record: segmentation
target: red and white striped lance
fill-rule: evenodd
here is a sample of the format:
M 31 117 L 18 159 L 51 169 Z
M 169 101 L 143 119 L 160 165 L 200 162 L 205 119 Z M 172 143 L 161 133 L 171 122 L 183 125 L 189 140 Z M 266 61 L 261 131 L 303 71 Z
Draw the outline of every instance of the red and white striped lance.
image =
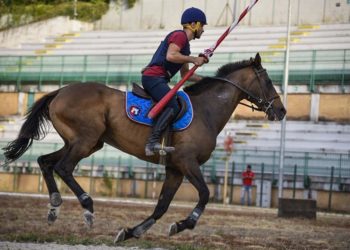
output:
M 193 74 L 198 67 L 198 66 L 194 65 L 186 74 L 168 93 L 152 108 L 148 114 L 148 117 L 152 119 L 156 117 L 162 110 L 170 100 L 176 93 L 180 88 Z M 246 8 L 241 14 L 238 19 L 234 21 L 231 25 L 220 37 L 213 46 L 205 50 L 203 54 L 207 57 L 211 57 L 216 49 L 227 36 L 239 23 L 252 8 L 259 0 L 256 0 L 253 2 L 248 6 Z
M 226 37 L 239 23 L 252 8 L 259 0 L 256 0 L 253 2 L 248 6 L 246 8 L 241 14 L 238 19 L 234 21 L 231 25 L 220 37 L 214 45 L 204 51 L 204 54 L 209 57 L 210 56 L 212 55 L 215 50 L 221 43 Z

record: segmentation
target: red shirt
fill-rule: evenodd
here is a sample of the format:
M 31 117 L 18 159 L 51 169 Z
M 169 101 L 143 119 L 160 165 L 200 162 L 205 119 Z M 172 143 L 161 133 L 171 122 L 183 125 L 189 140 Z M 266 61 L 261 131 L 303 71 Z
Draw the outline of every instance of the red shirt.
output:
M 170 45 L 172 43 L 176 44 L 180 49 L 181 50 L 186 44 L 188 39 L 185 33 L 181 31 L 176 31 L 171 34 L 168 40 L 168 44 Z M 143 71 L 143 75 L 150 76 L 163 76 L 167 75 L 164 68 L 162 66 L 154 65 L 155 66 L 148 67 Z
M 243 185 L 249 186 L 253 185 L 252 184 L 253 179 L 255 176 L 254 172 L 250 171 L 246 171 L 242 173 L 243 183 Z

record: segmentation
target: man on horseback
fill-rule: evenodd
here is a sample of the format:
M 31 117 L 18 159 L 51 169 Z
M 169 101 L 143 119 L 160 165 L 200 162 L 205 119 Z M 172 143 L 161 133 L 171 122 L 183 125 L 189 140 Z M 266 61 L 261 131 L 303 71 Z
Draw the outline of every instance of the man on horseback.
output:
M 150 63 L 142 70 L 142 84 L 144 88 L 153 99 L 158 102 L 171 90 L 168 84 L 171 78 L 180 70 L 182 78 L 189 70 L 189 62 L 199 66 L 208 62 L 208 58 L 200 55 L 199 57 L 190 56 L 190 46 L 189 41 L 200 38 L 204 31 L 204 27 L 207 23 L 205 13 L 199 9 L 192 7 L 184 11 L 181 18 L 181 23 L 183 26 L 183 30 L 176 30 L 169 33 L 161 43 L 152 58 Z M 145 148 L 145 155 L 151 156 L 162 148 L 159 142 L 162 132 L 168 127 L 180 110 L 176 95 L 169 102 L 162 113 L 157 117 L 151 134 L 147 141 Z M 188 79 L 191 81 L 198 81 L 203 78 L 198 75 L 194 74 Z M 167 150 L 168 152 L 175 149 L 168 146 Z

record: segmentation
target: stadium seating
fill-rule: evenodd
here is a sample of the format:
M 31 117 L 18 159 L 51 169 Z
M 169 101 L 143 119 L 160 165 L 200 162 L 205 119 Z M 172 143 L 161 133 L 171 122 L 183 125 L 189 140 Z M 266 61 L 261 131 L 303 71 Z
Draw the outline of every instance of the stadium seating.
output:
M 294 170 L 294 166 L 297 165 L 299 169 L 299 174 L 303 173 L 307 173 L 314 176 L 329 176 L 331 166 L 337 169 L 336 175 L 345 178 L 350 178 L 350 159 L 349 155 L 350 135 L 350 125 L 331 123 L 319 123 L 300 121 L 289 121 L 286 128 L 285 169 L 285 173 L 291 175 Z M 228 134 L 232 135 L 234 139 L 234 152 L 230 157 L 230 162 L 235 161 L 236 170 L 241 171 L 245 168 L 246 164 L 251 164 L 256 168 L 256 172 L 261 172 L 261 167 L 264 163 L 265 173 L 271 174 L 278 173 L 280 148 L 280 136 L 281 124 L 277 122 L 234 120 L 229 122 L 217 138 L 217 146 L 211 157 L 203 167 L 209 171 L 213 171 L 214 175 L 222 176 L 225 168 L 225 158 L 226 154 L 223 148 L 223 142 Z M 92 156 L 81 161 L 80 165 L 90 168 L 91 164 L 97 166 L 102 165 L 114 172 L 117 165 L 130 168 L 134 171 L 147 167 L 146 162 L 130 156 L 106 144 L 103 149 L 97 152 Z M 44 140 L 34 144 L 32 148 L 18 161 L 19 165 L 31 162 L 34 167 L 36 160 L 39 155 L 50 153 L 57 150 L 63 145 L 61 139 L 51 126 L 48 134 Z M 0 144 L 1 148 L 9 141 L 15 139 L 19 130 L 23 123 L 22 117 L 15 117 L 11 122 L 0 122 L 3 128 L 0 138 Z M 0 153 L 0 161 L 4 160 L 3 155 Z M 164 172 L 163 167 L 159 172 Z
M 95 81 L 111 85 L 129 84 L 133 81 L 140 82 L 140 70 L 147 64 L 162 38 L 166 35 L 167 31 L 159 30 L 155 31 L 130 32 L 118 31 L 96 31 L 66 34 L 58 37 L 48 37 L 44 43 L 25 43 L 19 48 L 0 48 L 0 87 L 7 85 L 16 86 L 18 91 L 25 85 L 32 85 L 42 90 L 44 86 L 51 84 L 55 87 L 74 82 Z M 340 85 L 344 91 L 349 91 L 350 83 L 350 24 L 339 24 L 335 25 L 322 25 L 296 26 L 292 27 L 289 84 L 308 85 L 313 92 L 315 84 Z M 292 122 L 287 123 L 285 165 L 285 173 L 292 174 L 296 164 L 305 175 L 329 176 L 331 166 L 337 167 L 336 175 L 343 178 L 350 178 L 350 160 L 349 156 L 350 134 L 350 126 L 332 123 Z M 247 163 L 253 164 L 256 172 L 261 172 L 263 163 L 266 172 L 273 175 L 278 172 L 280 145 L 280 123 L 268 123 L 261 121 L 234 121 L 229 123 L 218 137 L 216 149 L 211 158 L 203 167 L 205 173 L 209 173 L 210 177 L 223 176 L 225 165 L 225 154 L 223 144 L 226 134 L 231 133 L 234 137 L 234 153 L 230 159 L 230 164 L 233 160 L 237 171 L 242 171 Z M 281 84 L 283 79 L 286 31 L 286 27 L 248 27 L 240 26 L 227 38 L 217 50 L 210 63 L 200 68 L 197 72 L 204 75 L 212 75 L 218 67 L 229 62 L 247 59 L 260 52 L 263 59 L 263 63 L 275 84 Z M 104 165 L 112 171 L 116 166 L 123 167 L 130 172 L 147 167 L 146 163 L 106 145 L 103 149 L 92 156 L 79 162 L 81 167 Z M 35 162 L 39 155 L 49 153 L 59 149 L 63 143 L 53 128 L 41 143 L 36 143 L 16 164 L 30 164 L 37 166 Z M 225 30 L 221 28 L 206 30 L 202 39 L 191 42 L 192 53 L 197 54 L 211 46 Z M 1 122 L 0 147 L 15 138 L 23 122 L 21 117 L 14 117 L 13 123 Z M 178 74 L 173 80 L 179 81 Z
M 305 171 L 309 171 L 314 176 L 329 176 L 331 167 L 343 168 L 344 173 L 350 176 L 349 160 L 350 126 L 336 123 L 319 123 L 300 121 L 288 121 L 286 126 L 285 147 L 285 168 L 286 173 L 293 174 L 295 164 Z M 256 121 L 242 121 L 236 120 L 228 123 L 218 138 L 218 146 L 216 152 L 220 157 L 220 145 L 222 147 L 225 137 L 229 134 L 233 136 L 235 141 L 234 148 L 238 151 L 233 154 L 233 159 L 240 169 L 244 169 L 247 163 L 255 165 L 265 165 L 265 171 L 272 173 L 275 167 L 279 165 L 280 143 L 281 124 L 276 122 Z M 221 150 L 221 156 L 225 153 Z
M 48 37 L 44 43 L 28 43 L 14 49 L 0 48 L 0 72 L 1 84 L 33 84 L 37 83 L 40 88 L 42 84 L 59 83 L 60 85 L 80 81 L 96 81 L 108 84 L 123 84 L 140 80 L 140 71 L 148 62 L 159 43 L 167 32 L 163 30 L 156 31 L 129 32 L 119 31 L 95 31 L 79 33 L 64 34 L 59 37 Z M 350 24 L 336 24 L 332 25 L 322 25 L 296 26 L 292 27 L 290 63 L 290 84 L 298 84 L 309 85 L 312 92 L 314 84 L 335 84 L 345 86 L 350 85 L 350 66 L 349 62 L 350 52 Z M 234 33 L 230 34 L 217 50 L 210 63 L 200 68 L 197 72 L 207 75 L 212 75 L 218 67 L 229 62 L 247 59 L 257 52 L 262 52 L 263 64 L 267 69 L 273 81 L 277 84 L 281 84 L 283 77 L 286 27 L 248 27 L 240 26 Z M 202 39 L 191 42 L 192 54 L 197 54 L 214 44 L 218 37 L 225 31 L 221 28 L 206 30 Z M 173 81 L 179 81 L 178 77 Z
M 11 49 L 0 49 L 0 55 L 8 55 L 31 56 L 40 54 L 61 55 L 129 55 L 142 54 L 151 55 L 157 47 L 159 43 L 167 33 L 167 31 L 157 31 L 128 32 L 122 31 L 95 31 L 80 33 L 63 34 L 61 37 L 48 37 L 44 43 L 36 43 L 22 44 L 21 48 Z M 350 49 L 350 24 L 334 24 L 332 25 L 293 26 L 291 30 L 291 50 L 313 50 Z M 286 27 L 248 27 L 240 26 L 231 34 L 224 41 L 216 51 L 220 53 L 266 51 L 270 48 L 283 48 L 286 37 Z M 206 30 L 201 40 L 192 41 L 192 52 L 199 53 L 212 45 L 225 30 L 221 28 Z

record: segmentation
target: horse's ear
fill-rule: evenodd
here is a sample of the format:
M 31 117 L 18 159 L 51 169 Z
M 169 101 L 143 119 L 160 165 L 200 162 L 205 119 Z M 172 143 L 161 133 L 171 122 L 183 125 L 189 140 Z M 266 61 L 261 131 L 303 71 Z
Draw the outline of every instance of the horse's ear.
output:
M 257 65 L 257 66 L 261 65 L 261 58 L 259 53 L 257 53 L 254 60 L 255 65 Z

